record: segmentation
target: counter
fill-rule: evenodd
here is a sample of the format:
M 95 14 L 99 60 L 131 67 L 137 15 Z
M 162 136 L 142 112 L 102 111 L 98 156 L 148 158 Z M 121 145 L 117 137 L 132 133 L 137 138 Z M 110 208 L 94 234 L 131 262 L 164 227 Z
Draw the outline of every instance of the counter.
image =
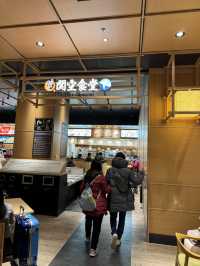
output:
M 79 192 L 80 183 L 83 178 L 83 170 L 75 167 L 73 171 L 66 167 L 65 161 L 43 160 L 14 159 L 13 159 L 10 159 L 0 171 L 0 188 L 6 191 L 10 198 L 21 198 L 34 209 L 35 213 L 58 216 L 72 200 L 78 196 Z

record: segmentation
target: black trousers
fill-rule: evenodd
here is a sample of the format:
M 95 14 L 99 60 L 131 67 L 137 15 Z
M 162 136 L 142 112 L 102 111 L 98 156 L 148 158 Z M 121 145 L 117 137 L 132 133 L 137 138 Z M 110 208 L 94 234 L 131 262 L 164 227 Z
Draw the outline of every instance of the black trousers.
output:
M 103 214 L 98 216 L 93 217 L 88 215 L 86 215 L 85 220 L 85 226 L 86 238 L 91 239 L 91 249 L 95 249 L 96 250 L 98 243 L 99 237 L 101 230 L 101 226 L 103 218 Z M 92 232 L 92 237 L 91 235 Z
M 110 219 L 111 231 L 112 235 L 116 233 L 118 235 L 118 239 L 121 239 L 122 236 L 124 231 L 125 224 L 126 212 L 124 211 L 122 212 L 110 212 Z M 117 224 L 117 218 L 119 214 L 118 225 Z

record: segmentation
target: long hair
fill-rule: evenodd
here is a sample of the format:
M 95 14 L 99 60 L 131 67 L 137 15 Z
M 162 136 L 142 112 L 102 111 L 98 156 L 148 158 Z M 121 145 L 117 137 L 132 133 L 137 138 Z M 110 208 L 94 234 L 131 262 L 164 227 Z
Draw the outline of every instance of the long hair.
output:
M 92 181 L 96 176 L 100 174 L 101 176 L 102 172 L 102 163 L 99 161 L 95 160 L 94 159 L 91 163 L 90 169 L 87 172 L 84 178 L 84 183 L 88 183 L 92 182 Z
M 102 171 L 102 163 L 100 161 L 94 160 L 91 162 L 91 167 L 90 168 L 91 170 L 95 170 L 101 173 Z

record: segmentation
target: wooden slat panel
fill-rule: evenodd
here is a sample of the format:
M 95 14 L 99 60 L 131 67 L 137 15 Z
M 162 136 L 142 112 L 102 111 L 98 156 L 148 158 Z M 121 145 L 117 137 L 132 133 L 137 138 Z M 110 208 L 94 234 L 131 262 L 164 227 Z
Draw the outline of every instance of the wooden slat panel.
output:
M 165 184 L 161 185 L 157 184 L 150 184 L 149 187 L 149 204 L 150 208 L 157 208 L 165 210 L 184 210 L 189 212 L 192 211 L 196 211 L 200 213 L 200 186 L 198 187 L 185 186 L 175 185 L 169 185 Z
M 199 171 L 198 167 L 200 162 L 199 150 L 198 148 L 200 145 L 200 127 L 169 127 L 165 127 L 150 127 L 149 134 L 149 168 L 150 182 L 163 183 L 193 185 L 200 185 Z
M 177 232 L 185 232 L 190 229 L 198 228 L 199 224 L 198 215 L 198 213 L 176 212 L 177 211 L 172 212 L 165 210 L 149 210 L 149 231 L 150 233 L 166 235 L 170 235 L 174 236 L 176 231 Z
M 164 109 L 164 104 L 163 97 L 166 92 L 166 78 L 164 70 L 150 70 L 150 89 L 149 93 L 150 111 L 149 136 L 148 147 L 148 186 L 149 190 L 148 197 L 148 210 L 149 232 L 157 234 L 172 235 L 177 231 L 182 231 L 199 227 L 199 211 L 200 201 L 199 197 L 200 185 L 199 173 L 200 155 L 200 151 L 198 147 L 200 146 L 200 126 L 193 120 L 186 120 L 182 121 L 178 120 L 163 121 Z M 176 68 L 176 84 L 194 84 L 194 73 L 191 69 Z

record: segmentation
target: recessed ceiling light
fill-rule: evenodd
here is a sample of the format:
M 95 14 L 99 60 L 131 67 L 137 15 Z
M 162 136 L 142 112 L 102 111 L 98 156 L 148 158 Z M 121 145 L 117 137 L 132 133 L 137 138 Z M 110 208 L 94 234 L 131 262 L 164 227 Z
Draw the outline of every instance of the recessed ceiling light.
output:
M 185 32 L 181 31 L 177 31 L 179 32 L 176 32 L 175 36 L 177 37 L 175 38 L 181 38 L 185 36 Z
M 44 47 L 45 46 L 43 42 L 41 41 L 37 41 L 36 44 L 36 46 L 40 47 Z
M 104 42 L 108 42 L 108 38 L 104 38 L 103 40 Z

